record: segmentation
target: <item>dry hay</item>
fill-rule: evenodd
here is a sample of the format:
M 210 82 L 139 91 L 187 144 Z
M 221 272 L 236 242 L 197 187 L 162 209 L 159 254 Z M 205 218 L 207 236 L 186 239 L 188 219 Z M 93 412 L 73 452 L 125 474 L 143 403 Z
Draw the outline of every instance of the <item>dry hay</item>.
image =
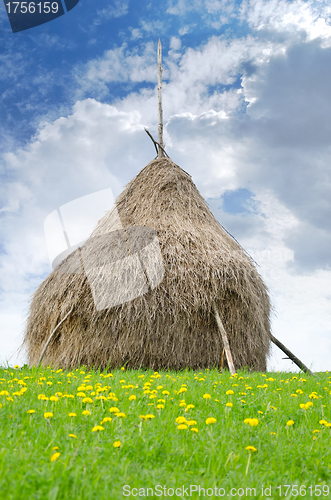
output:
M 117 208 L 109 212 L 101 219 L 92 235 L 81 248 L 70 255 L 56 268 L 38 288 L 32 299 L 24 343 L 30 364 L 36 364 L 44 345 L 51 332 L 74 304 L 74 310 L 65 321 L 48 347 L 43 363 L 70 369 L 82 365 L 104 368 L 126 366 L 130 368 L 173 369 L 200 369 L 219 365 L 223 349 L 222 341 L 211 306 L 215 301 L 229 339 L 236 369 L 243 367 L 254 370 L 265 370 L 270 345 L 269 302 L 268 292 L 252 261 L 236 241 L 228 235 L 216 220 L 188 174 L 166 157 L 151 161 L 128 185 L 116 201 Z M 135 273 L 137 259 L 153 266 L 155 283 L 143 281 L 135 285 L 143 294 L 122 304 L 116 304 L 116 295 L 122 300 L 131 299 L 127 285 Z M 164 274 L 162 281 L 156 286 L 160 271 L 157 248 L 161 251 Z M 120 278 L 115 268 L 120 262 L 124 262 Z M 144 246 L 153 250 L 144 254 L 140 251 Z M 153 270 L 146 269 L 153 281 Z

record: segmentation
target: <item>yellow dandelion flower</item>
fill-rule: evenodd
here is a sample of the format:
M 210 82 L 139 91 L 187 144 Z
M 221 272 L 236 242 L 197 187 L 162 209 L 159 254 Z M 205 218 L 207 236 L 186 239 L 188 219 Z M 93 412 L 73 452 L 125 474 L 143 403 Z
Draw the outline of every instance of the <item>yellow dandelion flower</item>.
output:
M 14 365 L 14 369 L 19 369 L 20 368 L 19 365 Z
M 289 420 L 286 425 L 288 426 L 292 426 L 294 423 L 294 421 L 293 420 Z
M 56 402 L 60 399 L 59 398 L 55 396 L 51 396 L 50 399 L 50 401 L 55 402 Z
M 142 420 L 147 420 L 146 416 L 145 415 L 141 415 L 138 417 Z
M 319 433 L 321 431 L 319 430 L 315 430 L 311 432 L 315 433 Z
M 211 417 L 210 417 L 206 419 L 206 423 L 207 425 L 216 423 L 217 420 L 215 418 Z
M 253 427 L 253 426 L 257 426 L 259 422 L 260 421 L 256 418 L 246 418 L 244 421 L 245 424 L 248 424 Z
M 197 425 L 197 422 L 193 420 L 190 420 L 186 422 L 188 426 Z
M 188 404 L 186 408 L 186 411 L 190 409 L 192 409 L 196 407 L 192 404 Z
M 58 452 L 56 452 L 51 456 L 50 461 L 53 462 L 55 461 L 60 457 L 60 453 Z
M 234 393 L 234 391 L 232 390 L 227 390 L 226 393 L 226 395 L 233 395 Z
M 246 403 L 246 401 L 245 400 L 241 400 L 242 403 Z
M 179 405 L 179 407 L 186 407 L 186 403 L 185 402 L 181 402 Z
M 247 446 L 245 449 L 249 451 L 255 452 L 258 450 L 253 446 Z
M 116 407 L 111 407 L 109 410 L 109 412 L 114 413 L 118 413 L 121 411 Z
M 129 401 L 133 401 L 136 400 L 136 396 L 135 395 L 131 395 L 130 397 L 129 395 Z
M 165 390 L 161 392 L 163 393 L 161 394 L 165 395 L 169 395 L 171 393 L 169 391 Z
M 110 417 L 104 417 L 102 421 L 101 420 L 100 425 L 104 424 L 106 422 L 111 422 L 112 420 L 112 418 Z
M 163 404 L 159 404 L 155 407 L 158 409 L 164 409 L 164 405 Z
M 58 450 L 59 448 L 60 447 L 56 446 L 52 448 L 52 451 Z
M 180 416 L 178 417 L 177 417 L 175 421 L 177 421 L 175 422 L 179 424 L 183 423 L 186 423 L 187 421 L 185 417 L 184 416 Z
M 90 411 L 89 410 L 85 410 L 81 413 L 86 416 L 90 415 Z
M 323 425 L 327 425 L 327 421 L 325 420 L 321 420 L 320 419 L 319 424 Z
M 233 405 L 233 403 L 229 402 L 228 403 L 227 402 L 225 406 L 230 407 L 234 406 Z
M 203 398 L 206 399 L 211 399 L 211 395 L 207 393 L 203 395 Z
M 191 427 L 190 430 L 197 433 L 199 432 L 197 428 L 193 427 Z
M 116 448 L 122 447 L 121 446 L 121 442 L 122 441 L 118 440 L 114 442 L 113 446 Z
M 117 414 L 116 412 L 116 416 L 120 418 L 126 418 L 126 414 L 122 412 L 118 412 Z
M 276 435 L 278 434 L 274 432 L 270 432 L 271 435 Z
M 97 425 L 92 428 L 92 432 L 101 431 L 105 430 L 103 429 L 105 428 L 100 425 Z
M 27 414 L 31 414 L 35 413 L 35 410 L 31 409 L 27 411 Z
M 84 403 L 93 403 L 93 401 L 90 397 L 86 397 L 81 401 Z
M 145 417 L 147 418 L 145 419 L 151 419 L 155 418 L 155 416 L 151 414 L 147 414 Z
M 77 436 L 73 434 L 69 434 L 68 436 L 73 438 L 77 438 Z
M 188 428 L 189 427 L 185 424 L 179 424 L 177 427 L 177 429 L 182 430 L 184 430 Z
M 51 412 L 45 412 L 44 414 L 44 418 L 49 418 L 53 417 L 53 413 Z
M 77 395 L 77 397 L 81 397 L 85 398 L 86 396 L 87 395 L 83 392 L 78 392 Z
M 72 412 L 67 415 L 70 417 L 74 417 L 78 416 L 74 413 Z

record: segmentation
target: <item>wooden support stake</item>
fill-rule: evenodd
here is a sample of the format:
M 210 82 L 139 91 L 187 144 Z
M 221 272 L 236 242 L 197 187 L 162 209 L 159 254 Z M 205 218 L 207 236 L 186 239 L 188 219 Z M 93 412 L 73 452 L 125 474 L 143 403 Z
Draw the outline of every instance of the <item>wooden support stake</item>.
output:
M 66 315 L 55 328 L 52 332 L 45 345 L 39 359 L 37 366 L 37 368 L 39 367 L 41 363 L 46 351 L 49 344 L 54 335 L 58 329 L 67 318 L 73 310 L 74 306 L 72 306 L 72 307 L 68 313 Z
M 160 158 L 164 157 L 163 150 L 164 147 L 163 142 L 163 121 L 162 98 L 162 51 L 161 42 L 159 38 L 158 47 L 157 57 L 158 63 L 158 142 L 160 146 L 158 153 L 158 157 Z
M 220 317 L 215 303 L 214 302 L 213 306 L 215 317 L 221 334 L 224 347 L 227 360 L 229 368 L 231 375 L 234 375 L 236 373 L 230 348 L 227 335 Z
M 288 349 L 277 339 L 271 334 L 270 333 L 270 337 L 273 343 L 283 351 L 288 357 L 290 359 L 302 370 L 306 373 L 312 376 L 314 376 L 314 372 L 313 374 L 310 369 L 303 363 Z

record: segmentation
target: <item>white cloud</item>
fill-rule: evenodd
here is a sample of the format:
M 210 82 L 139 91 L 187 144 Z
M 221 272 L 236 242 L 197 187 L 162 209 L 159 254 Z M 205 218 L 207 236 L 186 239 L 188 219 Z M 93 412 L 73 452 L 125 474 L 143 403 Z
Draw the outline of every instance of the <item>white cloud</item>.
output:
M 129 10 L 129 0 L 114 0 L 113 5 L 109 5 L 109 6 L 103 9 L 97 11 L 97 17 L 93 23 L 95 26 L 100 25 L 103 21 L 114 18 L 118 18 L 127 15 Z

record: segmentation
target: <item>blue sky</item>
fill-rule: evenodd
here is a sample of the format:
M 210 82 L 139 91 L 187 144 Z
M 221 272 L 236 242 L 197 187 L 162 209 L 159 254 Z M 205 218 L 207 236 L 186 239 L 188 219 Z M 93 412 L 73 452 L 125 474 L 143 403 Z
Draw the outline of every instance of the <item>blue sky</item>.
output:
M 331 352 L 331 226 L 330 121 L 331 111 L 329 84 L 331 77 L 331 10 L 327 1 L 301 0 L 184 0 L 146 1 L 82 0 L 68 14 L 39 27 L 12 34 L 4 5 L 0 5 L 0 359 L 22 362 L 24 355 L 14 352 L 21 342 L 31 294 L 51 270 L 43 230 L 44 219 L 56 208 L 77 198 L 109 187 L 116 197 L 127 182 L 155 156 L 153 145 L 144 132 L 144 126 L 157 136 L 156 73 L 156 49 L 159 36 L 163 46 L 163 98 L 166 148 L 172 159 L 189 173 L 221 224 L 227 228 L 254 258 L 269 288 L 275 311 L 272 321 L 273 333 L 315 370 L 327 370 Z M 269 362 L 270 368 L 291 369 L 291 365 L 275 350 Z

